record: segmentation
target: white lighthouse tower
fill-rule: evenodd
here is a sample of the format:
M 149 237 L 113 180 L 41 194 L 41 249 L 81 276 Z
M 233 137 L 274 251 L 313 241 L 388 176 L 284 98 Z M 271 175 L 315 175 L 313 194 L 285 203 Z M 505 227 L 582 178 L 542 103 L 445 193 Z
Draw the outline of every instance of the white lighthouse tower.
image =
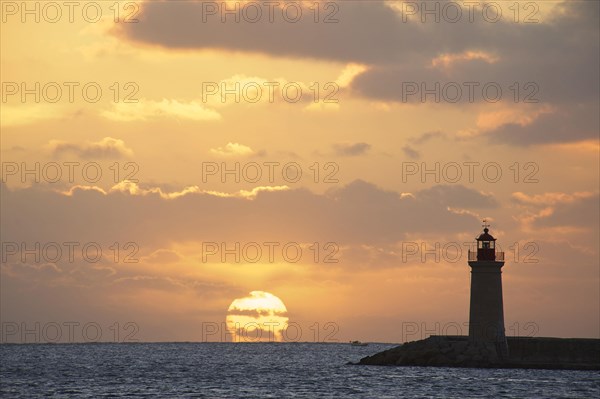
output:
M 501 269 L 504 264 L 504 253 L 496 250 L 496 239 L 489 232 L 488 225 L 484 219 L 484 229 L 482 234 L 476 238 L 477 246 L 476 251 L 469 251 L 469 258 L 468 263 L 471 268 L 471 285 L 469 331 L 469 340 L 474 343 L 492 343 L 496 345 L 498 355 L 505 357 L 508 353 L 504 322 Z

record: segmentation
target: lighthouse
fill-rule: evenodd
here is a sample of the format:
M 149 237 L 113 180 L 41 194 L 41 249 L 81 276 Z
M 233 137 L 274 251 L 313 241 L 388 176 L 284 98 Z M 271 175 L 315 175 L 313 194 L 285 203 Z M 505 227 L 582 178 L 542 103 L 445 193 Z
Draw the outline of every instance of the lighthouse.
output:
M 471 282 L 469 328 L 469 340 L 474 343 L 491 343 L 495 345 L 500 356 L 506 356 L 508 352 L 504 322 L 501 270 L 504 264 L 504 253 L 497 250 L 496 239 L 489 232 L 489 226 L 484 219 L 483 232 L 476 239 L 477 246 L 476 251 L 469 251 L 468 263 L 471 268 Z

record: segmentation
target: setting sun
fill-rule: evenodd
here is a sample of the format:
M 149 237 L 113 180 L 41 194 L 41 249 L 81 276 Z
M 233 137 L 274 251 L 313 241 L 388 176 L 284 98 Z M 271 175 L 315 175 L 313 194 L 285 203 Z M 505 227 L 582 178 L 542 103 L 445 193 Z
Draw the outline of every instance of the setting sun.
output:
M 288 322 L 287 309 L 282 300 L 270 293 L 262 291 L 252 291 L 249 296 L 236 299 L 232 302 L 228 309 L 228 313 L 226 318 L 227 330 L 230 335 L 233 342 L 281 342 L 283 339 L 283 331 Z

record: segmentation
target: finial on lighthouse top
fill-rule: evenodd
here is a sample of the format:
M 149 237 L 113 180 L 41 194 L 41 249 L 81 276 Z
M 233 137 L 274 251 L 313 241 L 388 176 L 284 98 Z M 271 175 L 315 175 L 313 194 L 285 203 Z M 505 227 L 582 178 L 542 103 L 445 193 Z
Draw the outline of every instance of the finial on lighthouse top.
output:
M 487 233 L 489 232 L 489 229 L 490 225 L 488 224 L 486 219 L 483 219 L 483 223 L 482 227 L 484 227 L 484 232 Z
M 489 233 L 489 229 L 490 225 L 487 221 L 487 219 L 483 219 L 483 223 L 482 227 L 484 227 L 483 232 L 475 239 L 478 241 L 496 241 L 496 239 L 490 234 Z

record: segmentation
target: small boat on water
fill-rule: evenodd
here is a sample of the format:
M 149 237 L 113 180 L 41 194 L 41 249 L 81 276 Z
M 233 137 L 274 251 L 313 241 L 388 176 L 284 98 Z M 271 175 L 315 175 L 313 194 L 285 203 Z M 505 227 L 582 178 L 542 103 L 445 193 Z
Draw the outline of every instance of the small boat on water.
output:
M 350 345 L 355 346 L 368 346 L 368 343 L 364 343 L 360 341 L 354 340 L 356 341 L 350 341 Z

